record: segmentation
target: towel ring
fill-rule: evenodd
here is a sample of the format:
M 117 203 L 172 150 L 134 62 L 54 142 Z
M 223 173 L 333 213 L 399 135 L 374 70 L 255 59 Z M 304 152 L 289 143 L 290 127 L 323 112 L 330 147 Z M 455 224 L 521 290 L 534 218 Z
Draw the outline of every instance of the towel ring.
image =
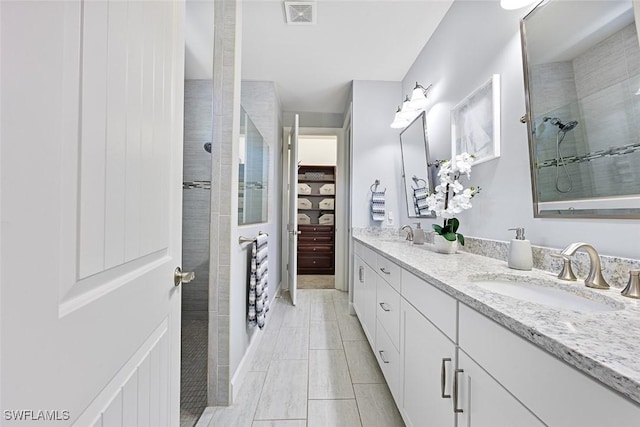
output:
M 370 186 L 370 190 L 372 193 L 377 192 L 378 187 L 380 184 L 380 182 L 377 178 L 374 183 Z M 382 193 L 386 193 L 386 186 L 385 188 L 382 192 Z

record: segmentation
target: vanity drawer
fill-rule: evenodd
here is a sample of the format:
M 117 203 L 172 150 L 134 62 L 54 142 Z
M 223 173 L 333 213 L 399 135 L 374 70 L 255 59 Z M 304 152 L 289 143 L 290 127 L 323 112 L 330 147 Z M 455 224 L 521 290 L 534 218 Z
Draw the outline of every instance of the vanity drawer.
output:
M 376 282 L 376 301 L 377 319 L 386 331 L 395 348 L 399 350 L 400 324 L 400 309 L 401 299 L 399 293 L 394 290 L 387 282 L 378 276 Z
M 333 225 L 298 225 L 298 229 L 302 232 L 303 235 L 309 233 L 318 234 L 316 233 L 329 234 L 333 233 Z
M 376 270 L 377 257 L 377 253 L 373 250 L 365 246 L 363 246 L 363 258 L 366 263 L 373 269 Z
M 375 354 L 389 388 L 398 406 L 401 407 L 401 401 L 399 393 L 401 388 L 400 373 L 400 355 L 393 345 L 389 337 L 379 321 L 376 328 Z
M 381 255 L 377 255 L 377 270 L 378 274 L 386 280 L 396 291 L 400 292 L 401 274 L 401 268 L 383 256 Z
M 450 339 L 454 342 L 456 342 L 457 317 L 456 308 L 457 301 L 452 297 L 446 294 L 425 281 L 402 269 L 402 296 L 427 318 Z

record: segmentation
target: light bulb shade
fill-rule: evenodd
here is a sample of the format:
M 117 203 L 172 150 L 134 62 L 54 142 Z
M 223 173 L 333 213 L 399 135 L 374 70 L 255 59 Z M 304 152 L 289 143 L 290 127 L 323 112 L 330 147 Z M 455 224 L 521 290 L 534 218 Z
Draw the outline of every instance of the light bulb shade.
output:
M 500 4 L 503 9 L 510 10 L 514 10 L 522 8 L 528 6 L 539 0 L 500 0 Z
M 427 104 L 427 99 L 425 95 L 424 90 L 421 86 L 417 86 L 413 91 L 411 96 L 410 103 L 411 107 L 415 110 L 422 110 L 426 108 Z
M 413 119 L 417 114 L 417 112 L 411 105 L 408 95 L 402 105 L 402 109 L 396 114 L 401 118 L 406 120 L 410 120 Z
M 395 116 L 394 120 L 391 124 L 390 127 L 396 129 L 402 129 L 406 127 L 410 122 L 411 121 L 399 117 L 399 111 Z

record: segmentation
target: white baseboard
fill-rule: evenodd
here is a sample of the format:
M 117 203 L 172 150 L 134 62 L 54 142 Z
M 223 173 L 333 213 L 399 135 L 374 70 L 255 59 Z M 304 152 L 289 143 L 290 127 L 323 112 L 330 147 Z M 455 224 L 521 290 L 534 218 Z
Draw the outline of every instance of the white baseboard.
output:
M 356 315 L 356 311 L 355 310 L 352 302 L 349 302 L 348 309 L 348 313 L 351 315 Z
M 256 330 L 252 336 L 249 344 L 231 380 L 230 385 L 231 404 L 236 401 L 237 395 L 246 376 L 249 371 L 250 363 L 260 346 L 260 343 L 265 332 L 257 327 Z M 274 305 L 275 297 L 280 291 L 282 283 L 279 283 L 274 294 L 271 305 Z M 270 315 L 273 316 L 275 307 L 270 308 Z M 267 328 L 268 326 L 268 316 L 267 318 Z

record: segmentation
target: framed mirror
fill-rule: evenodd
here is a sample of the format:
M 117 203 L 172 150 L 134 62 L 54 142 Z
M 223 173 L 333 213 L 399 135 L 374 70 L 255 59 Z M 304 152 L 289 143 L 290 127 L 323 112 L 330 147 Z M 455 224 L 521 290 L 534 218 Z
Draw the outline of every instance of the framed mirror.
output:
M 640 50 L 632 0 L 588 1 L 566 1 L 550 0 L 539 5 L 521 21 L 521 28 L 534 211 L 535 217 L 640 218 L 640 140 Z
M 434 191 L 433 180 L 430 173 L 431 169 L 430 164 L 426 128 L 426 118 L 424 110 L 400 133 L 400 141 L 402 157 L 402 168 L 405 197 L 408 215 L 409 218 L 418 218 L 435 217 L 432 211 L 427 208 L 426 203 L 427 196 Z
M 238 225 L 261 223 L 267 221 L 268 197 L 268 147 L 265 143 L 263 137 L 245 110 L 241 107 L 239 149 L 239 172 L 238 195 Z

